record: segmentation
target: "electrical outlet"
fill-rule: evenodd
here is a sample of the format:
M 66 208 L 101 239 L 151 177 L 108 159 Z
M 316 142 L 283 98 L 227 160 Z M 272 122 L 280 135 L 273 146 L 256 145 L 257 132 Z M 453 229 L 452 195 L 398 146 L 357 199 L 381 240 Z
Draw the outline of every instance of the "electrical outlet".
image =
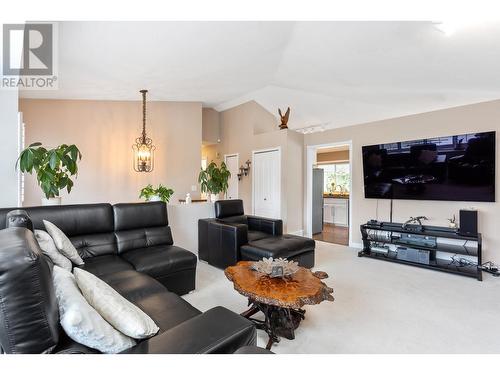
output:
M 192 185 L 191 187 L 191 191 L 194 192 L 198 191 L 197 190 L 197 185 Z

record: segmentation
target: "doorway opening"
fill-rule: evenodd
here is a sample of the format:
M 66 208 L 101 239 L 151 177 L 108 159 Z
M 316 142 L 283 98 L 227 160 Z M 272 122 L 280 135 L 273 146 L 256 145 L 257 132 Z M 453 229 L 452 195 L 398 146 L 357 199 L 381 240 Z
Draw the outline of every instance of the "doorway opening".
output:
M 307 234 L 316 240 L 348 246 L 351 240 L 352 194 L 351 183 L 352 161 L 351 142 L 342 142 L 324 145 L 308 146 L 307 159 L 307 201 L 306 208 Z

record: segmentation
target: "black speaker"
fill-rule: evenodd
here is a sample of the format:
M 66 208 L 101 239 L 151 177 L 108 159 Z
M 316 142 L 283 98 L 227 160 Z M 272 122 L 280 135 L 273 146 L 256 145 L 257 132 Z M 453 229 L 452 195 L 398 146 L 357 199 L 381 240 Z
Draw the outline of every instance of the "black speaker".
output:
M 477 236 L 478 232 L 478 214 L 476 210 L 460 210 L 460 219 L 459 223 L 460 225 L 459 230 L 459 234 L 466 236 Z

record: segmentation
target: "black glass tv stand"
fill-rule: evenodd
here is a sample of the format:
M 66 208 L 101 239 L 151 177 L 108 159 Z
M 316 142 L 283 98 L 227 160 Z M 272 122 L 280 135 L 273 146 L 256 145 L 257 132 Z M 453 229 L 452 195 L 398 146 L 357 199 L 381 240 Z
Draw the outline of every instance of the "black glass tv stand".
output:
M 482 242 L 480 233 L 474 236 L 462 235 L 457 230 L 444 227 L 421 225 L 404 225 L 400 223 L 393 223 L 371 221 L 360 226 L 364 248 L 357 255 L 361 257 L 366 257 L 419 267 L 474 278 L 482 282 L 482 272 L 480 267 L 482 263 Z

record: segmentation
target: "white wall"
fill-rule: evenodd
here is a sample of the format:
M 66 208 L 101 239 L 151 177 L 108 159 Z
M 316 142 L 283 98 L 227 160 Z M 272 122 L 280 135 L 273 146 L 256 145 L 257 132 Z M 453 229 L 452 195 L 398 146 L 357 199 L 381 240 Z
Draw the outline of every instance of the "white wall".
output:
M 6 90 L 0 89 L 0 130 L 2 137 L 2 141 L 0 163 L 0 178 L 2 189 L 0 195 L 0 207 L 14 207 L 18 205 L 19 188 L 18 181 L 18 174 L 15 169 L 15 165 L 19 152 L 19 135 L 18 112 L 18 90 Z

